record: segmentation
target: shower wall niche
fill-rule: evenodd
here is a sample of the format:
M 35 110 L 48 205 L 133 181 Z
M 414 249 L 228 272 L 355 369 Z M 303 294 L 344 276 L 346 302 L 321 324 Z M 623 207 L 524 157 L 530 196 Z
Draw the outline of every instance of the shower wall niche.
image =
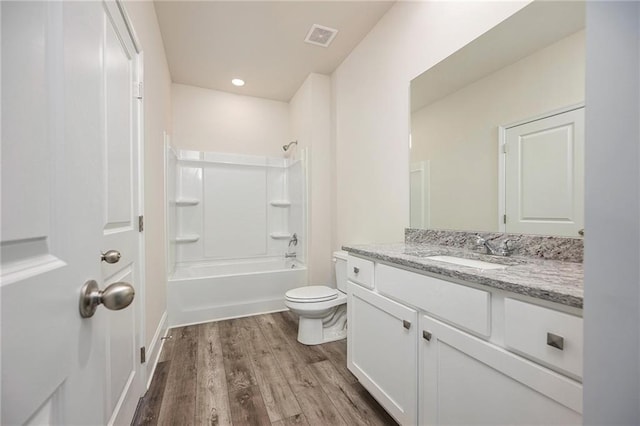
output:
M 275 158 L 221 153 L 203 152 L 170 149 L 168 165 L 169 169 L 175 164 L 175 176 L 170 169 L 167 177 L 175 180 L 175 187 L 167 185 L 169 205 L 168 220 L 170 271 L 174 269 L 175 264 L 191 264 L 214 261 L 268 257 L 284 257 L 286 252 L 296 252 L 297 259 L 304 263 L 306 256 L 306 210 L 305 206 L 306 178 L 306 154 L 302 152 L 301 158 L 294 161 L 284 158 Z M 299 244 L 289 246 L 289 241 L 295 232 Z

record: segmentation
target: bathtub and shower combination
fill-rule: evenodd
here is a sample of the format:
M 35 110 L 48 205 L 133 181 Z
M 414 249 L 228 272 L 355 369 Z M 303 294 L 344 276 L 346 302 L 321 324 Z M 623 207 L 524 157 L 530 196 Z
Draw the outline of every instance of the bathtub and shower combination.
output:
M 300 159 L 275 158 L 175 150 L 167 148 L 167 222 L 169 271 L 167 301 L 170 327 L 282 310 L 286 309 L 283 296 L 286 291 L 307 284 L 306 251 L 306 205 L 305 152 L 301 151 Z M 295 253 L 295 257 L 285 257 L 285 253 Z

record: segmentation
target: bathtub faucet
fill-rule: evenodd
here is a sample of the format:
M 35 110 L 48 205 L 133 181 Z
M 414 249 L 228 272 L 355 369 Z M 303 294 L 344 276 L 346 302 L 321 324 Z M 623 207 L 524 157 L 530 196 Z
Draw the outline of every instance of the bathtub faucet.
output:
M 298 234 L 294 233 L 289 241 L 288 246 L 291 247 L 292 243 L 295 246 L 297 246 L 298 242 L 297 235 Z
M 289 253 L 290 252 L 286 253 L 285 254 L 285 258 L 296 258 L 297 254 L 295 252 Z

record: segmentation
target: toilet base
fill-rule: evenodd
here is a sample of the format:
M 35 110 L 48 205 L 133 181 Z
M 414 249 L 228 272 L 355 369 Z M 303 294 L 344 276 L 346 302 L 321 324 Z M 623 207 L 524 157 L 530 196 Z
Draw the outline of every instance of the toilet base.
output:
M 301 343 L 307 345 L 316 345 L 344 339 L 347 334 L 346 311 L 346 303 L 337 307 L 333 314 L 325 318 L 307 318 L 299 315 L 298 334 L 297 340 Z

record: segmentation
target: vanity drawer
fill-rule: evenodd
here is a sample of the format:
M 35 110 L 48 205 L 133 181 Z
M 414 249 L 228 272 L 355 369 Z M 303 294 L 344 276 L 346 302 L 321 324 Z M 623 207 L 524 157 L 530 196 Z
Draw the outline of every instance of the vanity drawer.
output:
M 583 320 L 579 317 L 506 297 L 505 302 L 505 345 L 524 356 L 541 362 L 575 378 L 581 379 L 583 366 Z
M 349 255 L 347 259 L 347 279 L 370 289 L 374 289 L 374 264 L 372 261 Z
M 489 292 L 442 280 L 434 277 L 428 276 L 381 264 L 376 264 L 376 289 L 382 294 L 411 305 L 443 320 L 485 337 L 490 337 L 490 302 L 491 298 Z

